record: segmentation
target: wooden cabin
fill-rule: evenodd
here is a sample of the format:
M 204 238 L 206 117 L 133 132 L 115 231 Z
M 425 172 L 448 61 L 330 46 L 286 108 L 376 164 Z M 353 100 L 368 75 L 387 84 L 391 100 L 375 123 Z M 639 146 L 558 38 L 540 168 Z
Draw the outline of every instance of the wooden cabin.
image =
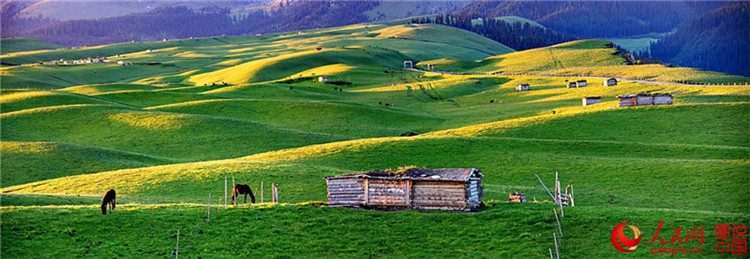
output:
M 654 103 L 654 97 L 650 94 L 637 94 L 636 97 L 636 105 L 639 106 L 653 105 Z
M 526 91 L 530 90 L 530 85 L 528 84 L 520 84 L 516 86 L 515 90 L 518 91 Z
M 575 88 L 577 87 L 577 83 L 574 81 L 570 82 L 569 81 L 567 88 Z
M 589 97 L 586 97 L 582 98 L 582 105 L 585 106 L 601 103 L 601 97 L 597 96 L 593 96 Z
M 672 105 L 673 103 L 673 97 L 671 94 L 665 93 L 657 93 L 653 95 L 653 104 L 656 105 Z
M 610 78 L 608 79 L 604 81 L 603 80 L 603 85 L 606 86 L 613 86 L 617 85 L 617 79 L 613 78 Z
M 479 169 L 471 168 L 448 168 L 438 169 L 416 168 L 374 171 L 360 173 L 326 177 L 328 205 L 334 207 L 356 207 L 386 209 L 424 209 L 462 211 L 475 211 L 482 202 L 483 194 L 483 187 L 481 183 L 483 176 Z
M 586 87 L 587 85 L 587 81 L 585 80 L 578 80 L 577 83 L 577 87 Z
M 318 82 L 328 82 L 329 80 L 328 76 L 319 76 L 318 78 Z
M 619 107 L 625 107 L 636 106 L 636 95 L 633 94 L 629 95 L 617 96 L 617 97 L 619 101 Z

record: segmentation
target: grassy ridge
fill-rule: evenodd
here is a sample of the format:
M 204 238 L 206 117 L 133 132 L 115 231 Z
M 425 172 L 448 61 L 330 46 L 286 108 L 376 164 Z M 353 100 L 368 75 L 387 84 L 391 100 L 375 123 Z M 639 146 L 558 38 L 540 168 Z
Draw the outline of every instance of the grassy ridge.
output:
M 86 174 L 118 169 L 143 167 L 177 162 L 173 160 L 140 154 L 104 149 L 95 147 L 43 142 L 26 142 L 4 141 L 0 146 L 3 152 L 3 162 L 0 168 L 3 172 L 0 178 L 3 186 L 8 186 L 74 175 Z
M 35 39 L 27 38 L 7 38 L 0 40 L 0 51 L 3 54 L 26 51 L 40 50 L 51 49 L 59 48 L 61 46 L 41 41 Z
M 750 78 L 691 68 L 680 67 L 676 68 L 659 65 L 627 65 L 625 58 L 617 55 L 619 50 L 605 46 L 611 42 L 603 40 L 579 40 L 542 48 L 526 50 L 489 57 L 479 62 L 473 62 L 457 59 L 440 59 L 420 62 L 418 66 L 425 67 L 429 64 L 433 64 L 436 71 L 463 71 L 480 72 L 546 74 L 609 77 L 633 78 L 666 82 L 708 83 L 715 84 L 741 84 L 750 83 Z
M 211 101 L 193 102 L 153 107 L 151 109 L 178 113 L 199 114 L 255 121 L 271 125 L 315 132 L 322 132 L 355 137 L 391 136 L 396 135 L 409 131 L 418 131 L 422 132 L 432 126 L 439 123 L 442 119 L 392 110 L 368 105 L 344 103 L 277 100 L 213 100 Z
M 204 160 L 243 156 L 247 154 L 344 139 L 340 137 L 326 134 L 316 134 L 279 128 L 248 121 L 226 119 L 204 116 L 128 110 L 111 106 L 91 105 L 70 105 L 26 110 L 12 113 L 1 114 L 2 121 L 2 141 L 46 141 L 95 146 L 124 151 L 189 160 Z M 43 129 L 37 125 L 46 125 Z M 66 117 L 65 121 L 59 120 Z

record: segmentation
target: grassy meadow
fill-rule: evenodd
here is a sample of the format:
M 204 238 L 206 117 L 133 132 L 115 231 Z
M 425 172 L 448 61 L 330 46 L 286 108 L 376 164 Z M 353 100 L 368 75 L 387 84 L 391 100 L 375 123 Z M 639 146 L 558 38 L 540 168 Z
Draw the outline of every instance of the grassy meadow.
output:
M 679 245 L 702 248 L 706 257 L 728 257 L 713 250 L 713 224 L 750 221 L 750 115 L 750 88 L 742 86 L 689 86 L 669 82 L 722 83 L 748 83 L 748 78 L 688 68 L 628 65 L 605 40 L 585 40 L 518 52 L 476 34 L 435 24 L 415 25 L 391 22 L 255 36 L 217 37 L 160 42 L 128 43 L 74 49 L 28 50 L 2 54 L 3 63 L 23 65 L 0 67 L 0 136 L 2 155 L 0 180 L 1 256 L 9 258 L 52 257 L 171 257 L 180 231 L 180 255 L 195 258 L 260 257 L 313 257 L 546 258 L 554 244 L 552 232 L 558 232 L 552 200 L 533 175 L 538 174 L 549 187 L 559 170 L 562 184 L 573 184 L 577 206 L 566 208 L 562 221 L 561 258 L 651 257 L 651 248 L 672 247 L 642 244 L 628 255 L 614 249 L 609 238 L 614 227 L 623 222 L 639 227 L 649 241 L 660 221 L 665 222 L 661 237 L 666 240 L 675 228 L 705 227 L 706 242 Z M 407 166 L 439 168 L 469 167 L 483 170 L 484 204 L 479 212 L 465 213 L 438 211 L 376 211 L 326 207 L 326 176 Z M 264 203 L 223 207 L 224 178 L 250 185 Z M 637 93 L 672 93 L 675 105 L 619 108 L 616 96 Z M 72 60 L 98 56 L 134 64 L 35 65 L 36 61 Z M 116 188 L 118 204 L 115 214 L 100 215 L 101 194 Z M 420 68 L 433 63 L 436 70 L 467 73 L 463 75 L 401 70 L 404 60 L 413 60 Z M 599 77 L 644 78 L 661 84 L 622 80 L 616 86 L 604 87 Z M 510 192 L 524 192 L 530 203 L 518 204 L 505 202 Z M 280 204 L 271 204 L 270 183 L 280 184 Z M 581 107 L 582 96 L 602 96 L 602 104 Z M 567 80 L 588 79 L 589 87 L 568 89 Z M 531 91 L 518 92 L 513 88 L 522 83 L 531 84 Z M 205 215 L 209 192 L 212 204 L 210 221 Z M 328 83 L 318 81 L 319 76 L 328 76 Z M 411 131 L 420 135 L 402 137 Z

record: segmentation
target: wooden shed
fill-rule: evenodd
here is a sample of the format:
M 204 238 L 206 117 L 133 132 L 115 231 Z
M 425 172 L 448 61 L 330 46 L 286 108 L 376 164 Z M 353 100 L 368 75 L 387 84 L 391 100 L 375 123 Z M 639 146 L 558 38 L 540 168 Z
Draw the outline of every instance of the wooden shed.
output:
M 619 106 L 621 107 L 625 107 L 636 106 L 636 95 L 632 94 L 630 95 L 617 96 L 617 97 L 619 101 Z
M 672 105 L 673 103 L 673 97 L 671 94 L 665 93 L 657 93 L 653 95 L 653 104 L 656 105 Z
M 530 90 L 530 85 L 528 84 L 520 84 L 516 86 L 515 90 L 518 91 L 526 91 Z
M 329 80 L 328 76 L 319 76 L 318 78 L 318 82 L 328 82 Z
M 650 94 L 637 94 L 636 97 L 636 105 L 638 106 L 653 105 L 654 103 L 654 97 Z
M 577 87 L 586 87 L 587 85 L 587 81 L 585 80 L 578 80 L 577 83 Z
M 606 86 L 613 86 L 617 85 L 617 79 L 615 78 L 610 78 L 608 79 L 603 81 L 603 85 Z
M 586 97 L 582 98 L 582 105 L 585 106 L 601 103 L 601 97 L 597 96 L 589 96 L 591 97 Z
M 574 80 L 573 82 L 569 82 L 567 86 L 567 88 L 576 88 L 577 86 L 577 84 Z
M 328 205 L 334 207 L 358 207 L 388 209 L 426 209 L 464 211 L 474 211 L 482 203 L 483 189 L 481 183 L 483 176 L 478 168 L 448 168 L 438 169 L 416 168 L 374 171 L 336 176 L 326 177 Z

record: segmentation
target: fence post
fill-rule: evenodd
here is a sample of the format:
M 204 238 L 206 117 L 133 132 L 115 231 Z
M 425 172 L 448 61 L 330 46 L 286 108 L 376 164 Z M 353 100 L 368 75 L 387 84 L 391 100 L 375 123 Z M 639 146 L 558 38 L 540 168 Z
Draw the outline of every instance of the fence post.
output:
M 274 183 L 272 183 L 273 191 L 273 203 L 279 203 L 278 196 L 278 185 Z
M 260 196 L 261 203 L 264 203 L 263 190 L 263 181 L 261 181 L 260 192 L 261 196 L 260 194 L 261 198 Z
M 177 259 L 179 255 L 179 244 L 180 232 L 178 228 L 177 233 L 177 241 L 176 248 L 175 259 Z
M 224 195 L 225 193 L 224 198 L 225 208 L 227 208 L 227 186 L 228 180 L 227 182 L 227 178 L 225 175 L 225 180 L 224 185 L 225 183 L 224 188 L 225 186 L 224 192 L 225 190 Z
M 555 233 L 553 231 L 553 237 L 556 249 L 556 258 L 558 259 L 560 258 L 559 251 L 558 241 Z

